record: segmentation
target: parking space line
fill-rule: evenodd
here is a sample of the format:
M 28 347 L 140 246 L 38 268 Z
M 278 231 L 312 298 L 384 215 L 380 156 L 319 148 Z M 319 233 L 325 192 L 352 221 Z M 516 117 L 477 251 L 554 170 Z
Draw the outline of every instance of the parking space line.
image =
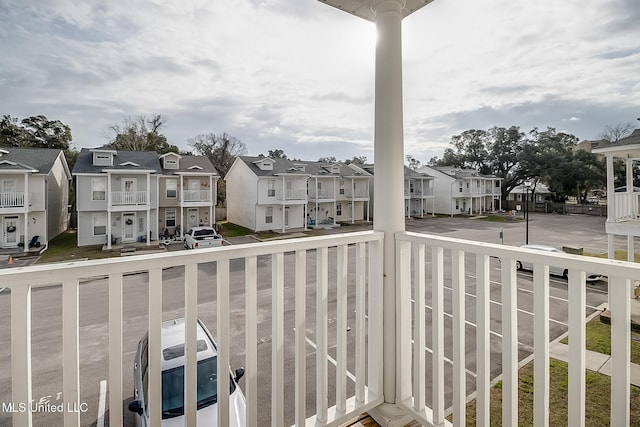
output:
M 98 412 L 96 422 L 96 427 L 104 427 L 105 405 L 106 400 L 107 382 L 106 380 L 101 380 L 99 388 L 100 388 L 99 397 L 98 408 Z
M 313 341 L 311 341 L 309 337 L 305 337 L 306 342 L 315 350 L 317 350 L 317 347 Z M 353 375 L 350 371 L 346 370 L 346 374 L 349 379 L 351 379 L 355 384 L 356 380 L 355 375 Z M 327 359 L 335 366 L 337 366 L 337 364 L 336 360 L 331 357 L 332 356 L 327 355 Z

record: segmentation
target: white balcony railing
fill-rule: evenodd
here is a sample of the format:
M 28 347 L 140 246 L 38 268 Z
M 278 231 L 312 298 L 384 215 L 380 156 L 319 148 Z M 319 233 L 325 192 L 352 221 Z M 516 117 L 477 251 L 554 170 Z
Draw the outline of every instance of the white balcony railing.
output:
M 397 346 L 400 351 L 396 369 L 400 386 L 397 398 L 403 408 L 424 425 L 449 425 L 444 416 L 452 412 L 454 425 L 465 425 L 467 397 L 476 392 L 476 425 L 489 425 L 489 408 L 492 379 L 490 334 L 500 334 L 502 352 L 500 361 L 492 360 L 502 378 L 502 425 L 518 425 L 518 370 L 524 353 L 534 354 L 534 425 L 548 425 L 549 403 L 549 383 L 550 303 L 549 265 L 568 269 L 568 320 L 569 354 L 568 415 L 569 425 L 585 425 L 585 362 L 586 272 L 595 272 L 609 276 L 609 306 L 612 314 L 611 327 L 611 425 L 629 425 L 630 407 L 630 292 L 632 280 L 640 278 L 640 265 L 564 254 L 554 255 L 534 250 L 412 233 L 398 233 L 396 241 L 399 277 Z M 533 307 L 529 313 L 533 319 L 533 342 L 526 345 L 519 344 L 519 320 L 522 316 L 520 307 L 532 300 Z M 516 271 L 516 261 L 534 264 L 533 289 L 520 288 Z M 498 302 L 502 306 L 500 318 L 496 318 L 490 307 Z M 475 340 L 467 340 L 470 327 L 476 327 Z M 475 377 L 476 389 L 467 389 L 469 377 Z M 499 297 L 492 291 L 492 284 L 500 287 Z M 501 270 L 497 279 L 490 275 L 497 269 Z M 476 300 L 472 308 L 465 305 L 471 300 Z M 475 355 L 475 360 L 466 360 L 470 353 Z M 492 330 L 497 323 L 503 326 L 496 331 Z M 445 336 L 451 345 L 445 347 Z
M 246 371 L 242 386 L 247 399 L 247 425 L 254 426 L 266 411 L 273 425 L 338 425 L 382 403 L 383 359 L 382 232 L 364 232 L 224 247 L 185 253 L 178 252 L 0 270 L 0 287 L 11 291 L 0 300 L 3 312 L 11 312 L 11 365 L 0 368 L 1 382 L 12 386 L 0 390 L 0 400 L 17 404 L 38 398 L 33 395 L 34 375 L 40 375 L 41 367 L 30 365 L 37 347 L 47 361 L 62 360 L 61 369 L 48 367 L 47 376 L 61 379 L 60 394 L 64 407 L 79 408 L 84 401 L 79 379 L 81 364 L 94 362 L 101 352 L 108 353 L 108 406 L 110 426 L 122 426 L 124 376 L 130 375 L 134 345 L 123 335 L 136 323 L 149 330 L 149 374 L 151 425 L 158 426 L 161 418 L 160 325 L 163 318 L 163 293 L 176 286 L 184 293 L 184 308 L 179 310 L 193 327 L 199 314 L 215 309 L 218 350 L 218 372 L 224 372 L 230 364 L 230 348 L 242 348 Z M 608 276 L 612 334 L 611 425 L 629 425 L 630 413 L 630 281 L 640 277 L 640 265 L 546 252 L 405 232 L 397 234 L 396 341 L 385 344 L 396 349 L 396 401 L 406 412 L 425 425 L 451 425 L 444 417 L 452 412 L 454 425 L 465 425 L 466 398 L 475 391 L 478 425 L 489 425 L 489 392 L 492 379 L 490 333 L 500 338 L 501 358 L 493 361 L 502 378 L 503 425 L 518 425 L 518 370 L 522 353 L 532 353 L 535 359 L 534 384 L 534 425 L 548 425 L 544 420 L 549 411 L 549 381 L 550 301 L 549 265 L 568 268 L 568 323 L 569 346 L 568 413 L 569 425 L 585 425 L 585 316 L 587 291 L 584 272 L 596 272 Z M 104 325 L 90 325 L 91 330 L 108 329 L 108 341 L 85 350 L 80 344 L 81 295 L 92 290 L 101 295 L 109 309 Z M 518 341 L 521 298 L 533 300 L 533 342 L 522 347 Z M 59 285 L 59 296 L 48 301 L 46 310 L 34 317 L 31 309 L 33 290 L 54 290 Z M 34 414 L 29 411 L 0 412 L 0 425 L 31 426 Z M 534 264 L 533 289 L 520 289 L 515 260 Z M 62 354 L 56 354 L 49 340 L 32 346 L 32 317 L 37 318 L 39 337 L 62 335 Z M 37 413 L 39 424 L 80 426 L 80 412 L 66 411 L 56 423 Z M 187 331 L 187 372 L 195 372 L 195 330 Z M 257 370 L 258 344 L 270 346 L 271 361 L 266 372 Z M 195 425 L 196 404 L 194 394 L 185 394 L 186 425 Z M 228 395 L 218 396 L 218 425 L 228 425 Z M 240 343 L 231 331 L 230 314 L 244 313 Z M 214 286 L 215 305 L 198 301 L 198 290 Z M 308 378 L 309 341 L 313 341 L 315 375 Z M 123 307 L 134 289 L 136 298 L 144 297 L 142 306 Z M 308 389 L 316 396 L 313 413 L 306 413 Z M 229 376 L 219 376 L 219 389 L 228 389 Z M 49 320 L 55 304 L 60 304 L 57 320 Z M 471 326 L 476 326 L 475 340 L 465 339 Z M 468 377 L 475 377 L 476 390 L 467 389 Z M 489 307 L 500 299 L 501 316 Z M 215 262 L 215 273 L 200 271 Z M 498 285 L 501 294 L 490 294 L 491 285 Z M 285 379 L 294 376 L 293 386 L 285 388 Z M 139 276 L 134 287 L 122 284 Z M 258 339 L 258 330 L 270 337 L 265 341 Z M 266 306 L 258 294 L 271 296 Z M 243 283 L 241 290 L 230 286 L 230 282 Z M 465 304 L 475 298 L 474 307 L 467 310 Z M 490 329 L 497 324 L 503 325 L 497 333 Z M 271 392 L 258 393 L 259 387 L 267 387 Z M 95 422 L 84 418 L 82 425 Z
M 207 202 L 211 201 L 211 190 L 182 190 L 183 202 Z
M 286 190 L 284 191 L 280 190 L 276 190 L 275 195 L 276 199 L 280 201 L 298 201 L 307 199 L 307 194 L 306 190 Z
M 357 189 L 354 191 L 347 191 L 344 196 L 348 199 L 367 199 L 369 198 L 369 194 L 366 190 L 362 189 Z
M 94 362 L 92 373 L 107 368 L 109 390 L 106 406 L 111 426 L 122 426 L 123 401 L 131 396 L 128 391 L 123 394 L 123 378 L 131 375 L 135 345 L 123 334 L 136 325 L 149 330 L 148 353 L 150 426 L 159 426 L 161 421 L 160 326 L 163 319 L 163 291 L 177 285 L 184 293 L 184 310 L 179 309 L 193 329 L 187 328 L 186 372 L 195 372 L 196 358 L 189 348 L 195 349 L 195 318 L 213 307 L 198 300 L 198 291 L 213 286 L 217 330 L 212 329 L 218 343 L 217 372 L 228 371 L 232 349 L 242 348 L 246 373 L 241 383 L 247 402 L 247 426 L 258 426 L 259 413 L 269 412 L 273 425 L 341 424 L 382 403 L 382 381 L 382 232 L 365 232 L 207 249 L 196 252 L 169 253 L 1 270 L 0 288 L 10 288 L 10 307 L 3 305 L 4 313 L 11 312 L 11 369 L 7 360 L 0 372 L 1 383 L 11 385 L 0 390 L 0 401 L 17 403 L 38 400 L 32 392 L 41 368 L 32 364 L 32 348 L 44 348 L 38 343 L 32 347 L 31 317 L 38 320 L 38 329 L 46 325 L 53 336 L 62 334 L 62 355 L 48 346 L 40 356 L 48 361 L 63 361 L 53 374 L 61 383 L 53 386 L 64 408 L 82 408 L 87 390 L 80 387 L 80 370 Z M 93 318 L 98 314 L 83 312 L 82 295 L 94 286 L 108 307 L 108 318 L 96 326 L 109 337 L 88 351 L 81 344 L 81 318 Z M 17 411 L 0 413 L 0 425 L 30 426 L 37 415 L 37 425 L 63 425 L 67 427 L 93 424 L 96 418 L 81 419 L 80 411 L 48 414 Z M 31 313 L 32 292 L 38 288 L 48 291 L 60 285 L 55 303 L 61 305 L 55 321 L 47 318 L 55 311 L 52 300 L 45 313 Z M 233 342 L 230 314 L 234 303 L 245 317 L 241 338 Z M 229 395 L 221 392 L 218 396 L 218 426 L 229 425 Z M 195 425 L 196 404 L 195 393 L 185 393 L 185 425 Z M 270 345 L 271 360 L 269 372 L 259 372 L 257 357 L 265 345 Z M 309 384 L 317 397 L 314 413 L 306 413 Z M 218 376 L 218 389 L 229 389 L 229 375 Z M 141 295 L 145 303 L 123 309 L 126 302 Z M 215 274 L 197 274 L 211 262 L 216 263 Z M 238 299 L 238 289 L 229 285 L 234 280 L 243 283 L 243 298 Z M 307 265 L 315 270 L 314 280 L 307 284 Z M 315 361 L 309 361 L 309 341 L 314 345 Z M 307 363 L 314 364 L 314 378 L 307 377 Z M 137 276 L 134 295 L 126 284 Z M 266 290 L 270 296 L 270 303 L 259 305 Z M 177 269 L 183 272 L 176 284 L 171 276 Z M 293 377 L 295 386 L 285 389 L 285 380 Z M 270 337 L 266 343 L 259 338 L 258 329 Z M 267 381 L 269 392 L 257 392 Z M 106 354 L 109 362 L 94 364 Z M 7 304 L 9 295 L 4 294 L 0 304 Z M 49 390 L 49 399 L 55 400 L 55 393 Z M 285 420 L 285 405 L 290 413 Z
M 335 198 L 333 190 L 327 189 L 320 189 L 322 190 L 310 191 L 309 194 L 309 199 L 312 200 L 322 200 L 333 199 Z
M 637 192 L 633 193 L 614 193 L 614 218 L 616 222 L 620 222 L 640 219 L 640 193 Z
M 147 191 L 116 191 L 111 193 L 111 205 L 147 205 Z
M 24 192 L 10 192 L 8 193 L 0 193 L 0 208 L 19 207 L 24 206 L 25 194 Z

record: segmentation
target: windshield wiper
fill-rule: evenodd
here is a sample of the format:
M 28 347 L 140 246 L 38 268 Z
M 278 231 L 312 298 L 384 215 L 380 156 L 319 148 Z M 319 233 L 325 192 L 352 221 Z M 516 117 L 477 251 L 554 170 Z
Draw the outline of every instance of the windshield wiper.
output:
M 184 410 L 182 406 L 178 408 L 174 408 L 162 412 L 162 419 L 166 419 L 175 417 L 180 416 L 184 414 Z
M 200 409 L 215 403 L 217 403 L 217 395 L 215 395 L 210 397 L 209 397 L 198 402 L 198 404 L 197 408 Z

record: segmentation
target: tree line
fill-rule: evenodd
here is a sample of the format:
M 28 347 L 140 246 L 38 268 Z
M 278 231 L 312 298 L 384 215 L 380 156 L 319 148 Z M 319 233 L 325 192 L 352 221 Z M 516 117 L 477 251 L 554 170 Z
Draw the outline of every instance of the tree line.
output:
M 556 199 L 561 202 L 571 195 L 585 201 L 590 190 L 604 188 L 606 184 L 606 165 L 604 160 L 588 151 L 577 148 L 578 140 L 576 136 L 549 127 L 545 130 L 534 128 L 525 134 L 517 125 L 508 128 L 495 126 L 488 129 L 471 129 L 453 136 L 442 157 L 434 157 L 425 163 L 434 166 L 450 166 L 474 169 L 485 175 L 494 175 L 503 179 L 502 192 L 503 200 L 516 187 L 528 179 L 546 184 Z M 205 155 L 223 178 L 237 157 L 247 154 L 247 147 L 242 141 L 226 133 L 213 133 L 199 134 L 187 140 L 192 151 L 181 151 L 177 146 L 170 144 L 163 133 L 167 124 L 167 117 L 158 114 L 151 116 L 125 117 L 122 122 L 108 127 L 104 133 L 107 141 L 103 147 L 117 150 L 154 151 L 160 154 L 174 152 L 184 155 Z M 5 114 L 0 121 L 0 146 L 17 147 L 50 148 L 63 150 L 71 169 L 79 152 L 71 146 L 72 136 L 70 127 L 58 120 L 49 120 L 44 114 L 20 119 Z M 607 125 L 600 135 L 601 139 L 613 142 L 628 136 L 635 128 L 632 124 Z M 616 186 L 625 184 L 624 165 L 619 161 L 616 165 Z M 265 155 L 274 158 L 288 158 L 283 149 L 270 149 Z M 344 159 L 344 163 L 364 164 L 368 161 L 365 155 Z M 412 155 L 407 155 L 409 168 L 418 169 L 422 163 Z M 225 203 L 225 182 L 221 179 L 218 203 Z M 319 162 L 331 163 L 339 161 L 333 156 L 318 158 Z
M 471 129 L 453 136 L 442 157 L 433 157 L 426 163 L 433 166 L 449 166 L 475 169 L 482 174 L 493 175 L 503 179 L 502 192 L 503 200 L 516 187 L 529 180 L 546 184 L 556 201 L 565 201 L 570 195 L 585 203 L 589 191 L 606 188 L 606 163 L 604 158 L 578 147 L 578 138 L 571 134 L 557 131 L 549 126 L 546 130 L 534 128 L 528 132 L 522 132 L 518 126 L 512 126 L 508 128 L 495 126 L 486 130 L 480 129 Z M 632 124 L 620 124 L 613 126 L 607 126 L 599 136 L 603 140 L 613 142 L 630 135 L 634 128 Z M 615 166 L 616 186 L 624 184 L 624 165 L 618 161 Z M 413 156 L 407 156 L 408 166 L 416 170 L 422 163 Z

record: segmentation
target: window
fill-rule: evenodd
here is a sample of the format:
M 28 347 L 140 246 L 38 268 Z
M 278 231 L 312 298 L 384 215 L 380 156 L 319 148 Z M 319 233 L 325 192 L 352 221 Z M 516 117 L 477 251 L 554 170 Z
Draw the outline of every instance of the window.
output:
M 336 206 L 336 216 L 341 216 L 342 214 L 342 205 L 341 203 L 337 203 Z
M 268 180 L 267 187 L 268 185 L 267 192 L 267 196 L 270 197 L 275 197 L 275 180 Z
M 463 190 L 463 186 L 461 181 L 459 184 L 459 192 L 462 192 Z
M 470 186 L 469 182 L 466 183 L 466 188 L 468 189 Z
M 176 198 L 177 196 L 177 179 L 167 179 L 166 182 L 166 198 Z
M 345 194 L 345 190 L 344 186 L 345 182 L 343 181 L 339 181 L 339 193 L 340 195 L 344 195 Z
M 459 208 L 459 202 L 457 199 L 455 202 L 455 209 L 458 210 Z
M 106 200 L 106 178 L 92 178 L 92 201 L 102 201 Z
M 112 157 L 110 153 L 100 153 L 94 152 L 93 160 L 93 164 L 97 166 L 111 166 L 112 164 Z
M 500 181 L 495 181 L 495 187 L 498 188 L 500 187 Z
M 265 223 L 269 224 L 273 223 L 273 207 L 270 206 L 266 208 L 265 219 Z
M 93 235 L 96 236 L 106 235 L 106 231 L 107 219 L 105 213 L 97 213 L 93 215 L 92 219 L 93 227 Z
M 176 209 L 166 209 L 165 212 L 165 227 L 175 227 L 176 223 Z
M 173 158 L 169 158 L 167 156 L 164 160 L 164 167 L 167 169 L 178 169 L 178 163 L 177 159 Z

